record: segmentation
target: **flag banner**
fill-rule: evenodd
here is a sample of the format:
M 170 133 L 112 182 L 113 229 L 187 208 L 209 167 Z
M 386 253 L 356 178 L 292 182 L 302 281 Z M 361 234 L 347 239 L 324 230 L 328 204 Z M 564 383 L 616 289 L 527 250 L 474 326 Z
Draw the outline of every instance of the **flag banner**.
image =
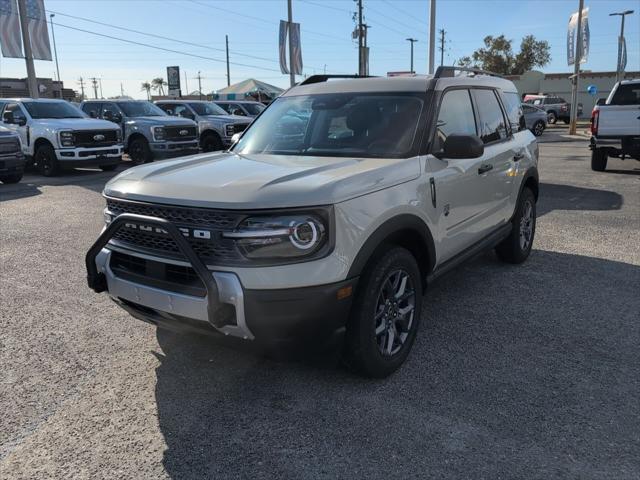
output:
M 52 54 L 49 40 L 46 17 L 44 5 L 44 0 L 26 0 L 26 12 L 32 52 L 34 59 L 45 60 L 52 61 Z
M 0 0 L 0 44 L 3 57 L 11 58 L 24 58 L 22 46 L 21 32 L 18 11 L 17 0 Z
M 619 39 L 618 56 L 617 71 L 624 72 L 627 62 L 627 56 L 626 41 L 624 37 L 620 35 Z
M 180 73 L 179 66 L 168 66 L 167 69 L 168 91 L 168 96 L 180 96 L 181 93 L 180 88 Z
M 299 23 L 292 23 L 289 34 L 289 39 L 293 54 L 292 55 L 292 63 L 291 68 L 294 74 L 298 75 L 302 75 L 303 67 L 301 48 L 300 25 Z
M 285 74 L 289 74 L 289 70 L 287 66 L 286 53 L 286 42 L 288 31 L 288 22 L 282 20 L 280 21 L 279 38 L 279 53 L 280 65 L 281 73 Z
M 577 40 L 577 35 L 578 11 L 570 15 L 567 36 L 567 61 L 568 65 L 572 65 L 575 63 Z M 588 13 L 589 9 L 588 7 L 582 10 L 582 20 L 581 24 L 582 32 L 582 46 L 580 63 L 586 63 L 588 57 L 590 41 L 590 33 L 588 21 Z

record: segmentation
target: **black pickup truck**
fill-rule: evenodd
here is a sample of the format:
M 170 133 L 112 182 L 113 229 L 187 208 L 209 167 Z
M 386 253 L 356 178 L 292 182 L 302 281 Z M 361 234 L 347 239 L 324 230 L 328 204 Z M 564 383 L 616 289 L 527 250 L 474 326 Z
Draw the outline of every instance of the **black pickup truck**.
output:
M 10 130 L 0 126 L 0 182 L 7 184 L 18 183 L 22 178 L 25 166 L 26 160 L 21 147 L 21 143 L 18 135 Z

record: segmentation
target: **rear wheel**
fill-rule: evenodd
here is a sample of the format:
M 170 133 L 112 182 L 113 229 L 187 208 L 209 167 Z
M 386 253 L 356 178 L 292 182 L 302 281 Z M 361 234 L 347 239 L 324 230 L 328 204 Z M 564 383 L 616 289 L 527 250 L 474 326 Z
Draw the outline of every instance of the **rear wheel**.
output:
M 591 156 L 591 167 L 593 171 L 598 171 L 600 172 L 605 171 L 607 165 L 608 157 L 606 150 L 599 148 L 593 148 Z
M 570 123 L 570 119 L 568 118 L 564 118 L 563 121 L 565 124 L 569 124 Z
M 530 253 L 535 235 L 536 219 L 536 206 L 535 197 L 531 189 L 525 187 L 522 192 L 520 198 L 515 214 L 512 221 L 512 227 L 510 235 L 496 247 L 496 252 L 499 258 L 503 261 L 516 264 L 524 262 L 528 257 Z
M 128 152 L 129 156 L 131 160 L 134 164 L 138 164 L 147 163 L 153 161 L 152 155 L 147 140 L 141 137 L 137 137 L 132 140 L 129 145 Z
M 14 184 L 20 182 L 23 176 L 22 172 L 18 173 L 10 174 L 0 176 L 0 182 L 4 183 L 5 184 Z
M 38 147 L 34 157 L 34 161 L 37 166 L 39 173 L 48 177 L 57 175 L 60 170 L 60 166 L 56 156 L 55 151 L 51 145 L 45 144 Z
M 406 249 L 399 247 L 393 247 L 368 265 L 360 280 L 356 297 L 347 329 L 345 348 L 345 358 L 348 364 L 366 376 L 380 378 L 388 376 L 400 367 L 406 359 L 413 344 L 420 321 L 422 300 L 422 283 L 419 269 L 415 257 Z
M 538 120 L 534 125 L 532 129 L 532 131 L 536 137 L 538 137 L 542 135 L 545 129 L 545 125 L 543 121 L 542 120 Z
M 217 134 L 213 133 L 208 133 L 204 135 L 201 141 L 201 147 L 204 152 L 209 152 L 223 150 L 224 147 L 220 138 Z
M 555 124 L 557 121 L 557 116 L 555 112 L 553 111 L 551 111 L 547 113 L 548 123 L 553 124 Z

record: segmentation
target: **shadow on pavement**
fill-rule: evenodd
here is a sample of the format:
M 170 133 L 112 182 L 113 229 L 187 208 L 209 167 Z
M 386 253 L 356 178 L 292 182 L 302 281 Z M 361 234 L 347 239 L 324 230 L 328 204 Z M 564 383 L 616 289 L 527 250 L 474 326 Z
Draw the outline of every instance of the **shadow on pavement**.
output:
M 478 478 L 606 478 L 628 478 L 640 476 L 638 458 L 640 422 L 637 412 L 640 366 L 637 355 L 640 267 L 602 259 L 536 250 L 525 264 L 516 267 L 498 262 L 490 253 L 446 276 L 427 293 L 426 310 L 416 344 L 407 364 L 393 376 L 383 381 L 364 380 L 332 365 L 320 368 L 297 362 L 276 362 L 248 353 L 217 346 L 207 339 L 159 330 L 156 335 L 161 349 L 156 388 L 159 425 L 167 444 L 163 464 L 171 478 L 414 478 L 427 474 L 433 478 L 464 478 L 474 471 Z
M 554 210 L 577 211 L 597 211 L 620 210 L 624 201 L 623 196 L 615 192 L 611 191 L 557 184 L 544 183 L 540 183 L 539 190 L 539 199 L 537 207 L 537 215 L 541 216 Z
M 37 185 L 30 183 L 20 182 L 22 183 L 5 185 L 6 184 L 0 184 L 0 203 L 4 201 L 15 200 L 39 195 L 42 193 Z

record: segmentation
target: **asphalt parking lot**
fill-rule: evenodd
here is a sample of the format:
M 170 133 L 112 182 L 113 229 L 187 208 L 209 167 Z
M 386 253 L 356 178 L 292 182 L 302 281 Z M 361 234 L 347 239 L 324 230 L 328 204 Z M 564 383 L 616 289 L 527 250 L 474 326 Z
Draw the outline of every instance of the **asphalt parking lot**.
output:
M 0 185 L 0 478 L 475 478 L 523 478 L 636 479 L 640 477 L 640 200 L 640 162 L 610 160 L 607 173 L 591 172 L 586 141 L 541 144 L 541 186 L 536 237 L 531 258 L 522 266 L 504 265 L 488 253 L 446 276 L 428 291 L 421 331 L 407 363 L 397 374 L 383 381 L 363 380 L 336 366 L 334 356 L 312 361 L 275 361 L 250 352 L 228 348 L 206 338 L 163 331 L 130 318 L 103 295 L 92 294 L 85 285 L 84 254 L 102 228 L 102 187 L 111 174 L 82 170 L 52 180 L 30 174 L 19 185 Z

